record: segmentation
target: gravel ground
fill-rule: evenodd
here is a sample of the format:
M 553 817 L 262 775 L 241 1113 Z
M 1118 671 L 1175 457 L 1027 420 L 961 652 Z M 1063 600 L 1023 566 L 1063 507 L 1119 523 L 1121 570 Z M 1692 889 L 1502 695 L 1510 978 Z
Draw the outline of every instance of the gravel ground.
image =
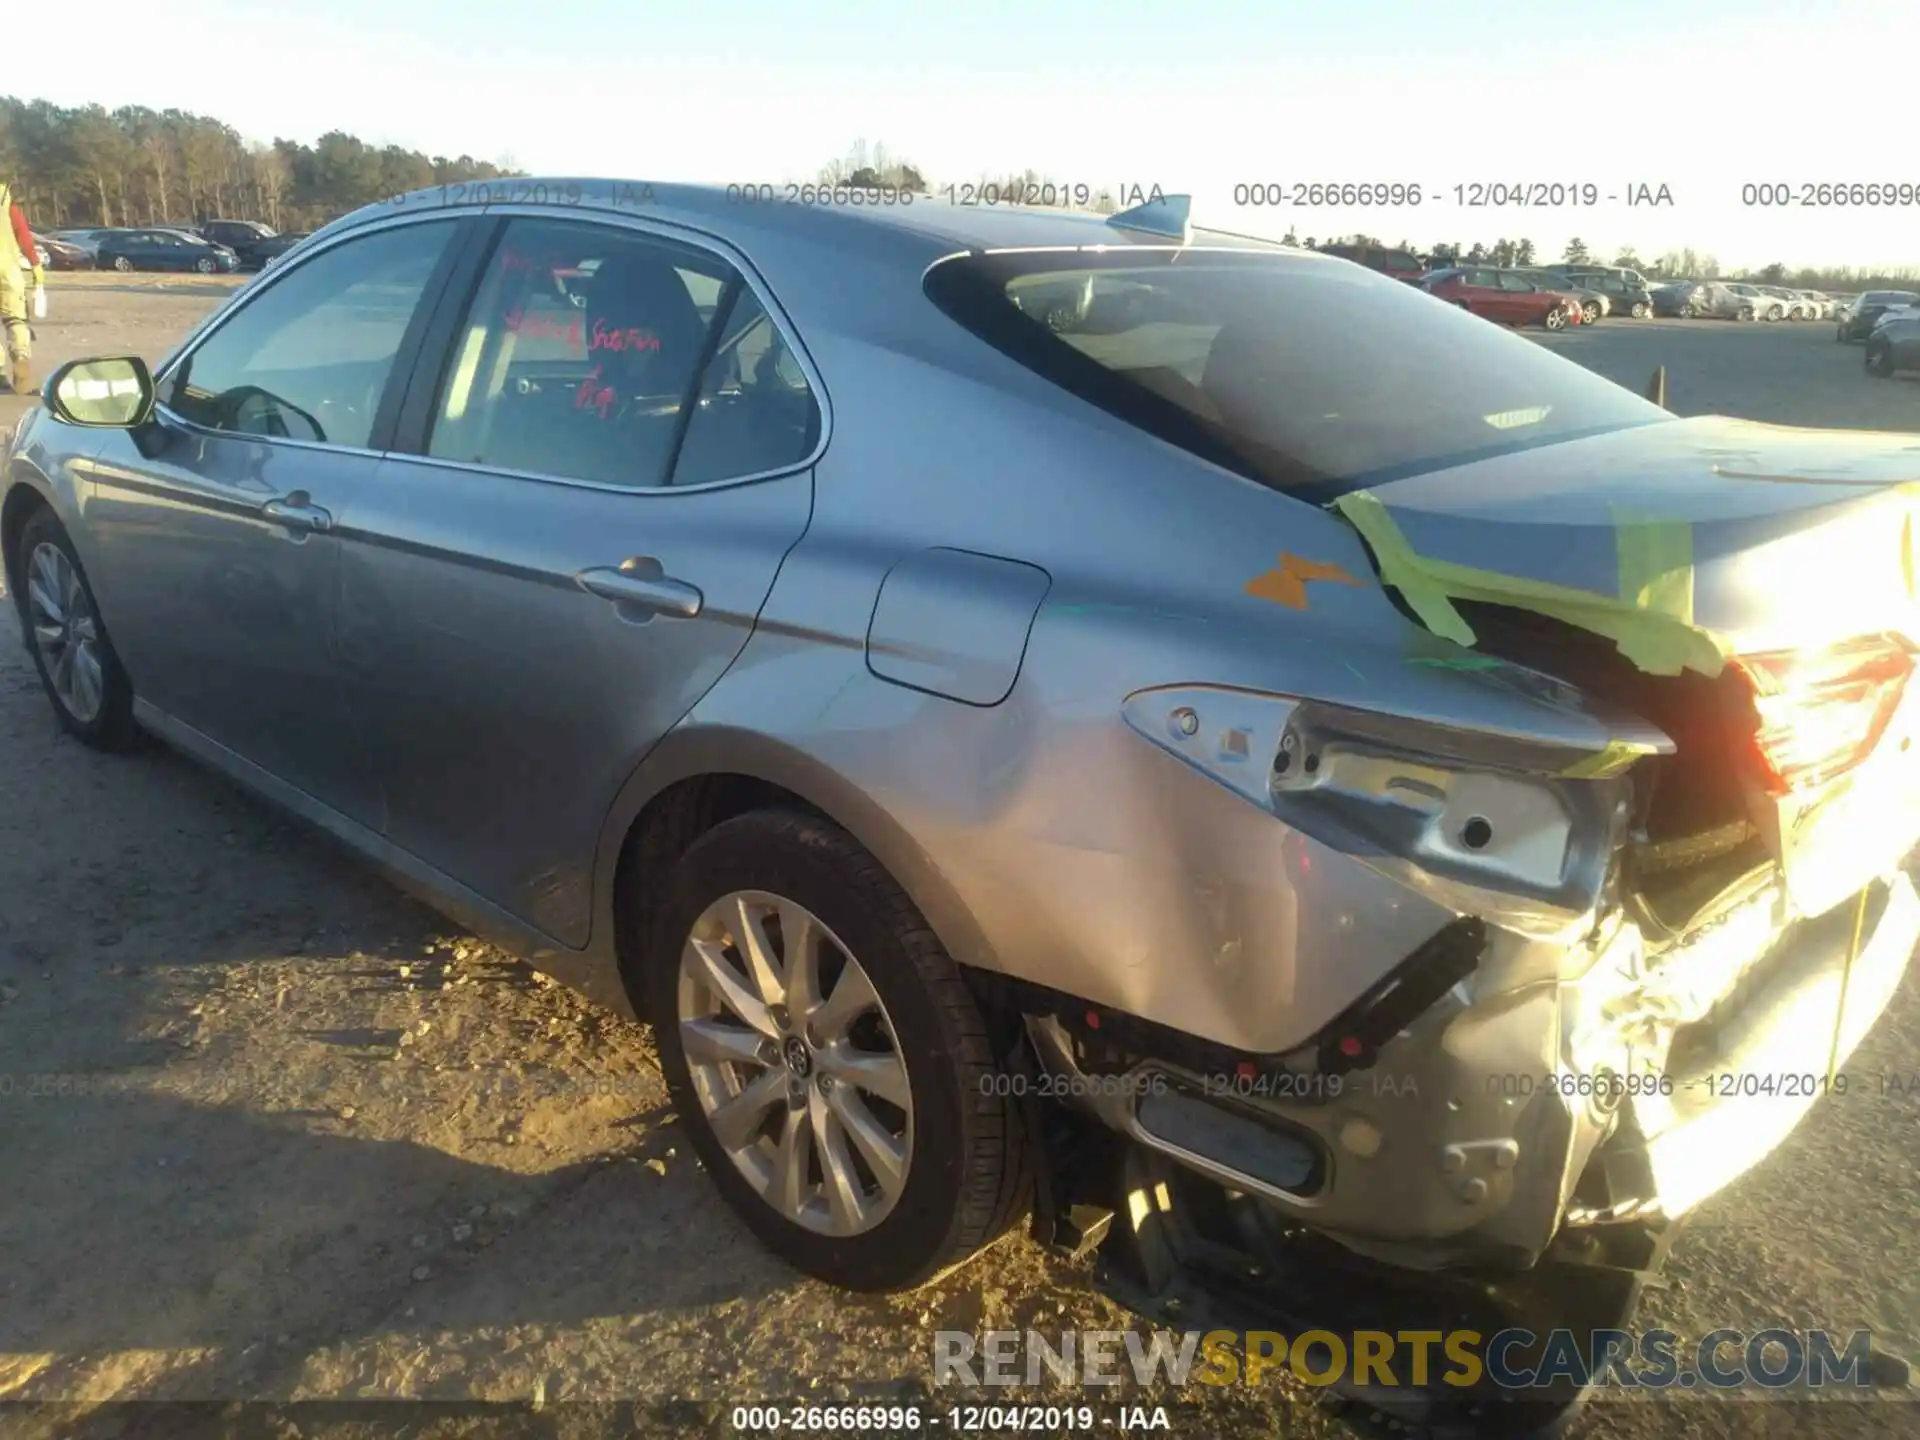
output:
M 1093 1286 L 1091 1267 L 1052 1260 L 1020 1234 L 940 1284 L 901 1298 L 848 1297 L 797 1277 L 763 1253 L 720 1204 L 674 1126 L 647 1029 L 608 1016 L 400 894 L 334 846 L 170 753 L 104 758 L 60 737 L 26 656 L 9 635 L 0 645 L 0 1403 L 0 1429 L 14 1435 L 199 1433 L 324 1434 L 733 1434 L 726 1408 L 739 1402 L 927 1399 L 934 1330 L 1126 1328 L 1128 1317 Z M 1895 1354 L 1920 1355 L 1920 1100 L 1862 1095 L 1825 1101 L 1778 1157 L 1702 1209 L 1641 1320 L 1696 1336 L 1717 1327 L 1869 1328 Z M 1863 377 L 1857 349 L 1833 345 L 1830 327 L 1613 322 L 1546 342 L 1638 388 L 1655 363 L 1669 365 L 1675 409 L 1715 408 L 1772 420 L 1920 429 L 1920 391 Z M 232 282 L 56 277 L 39 368 L 76 353 L 162 353 Z M 1130 1396 L 1169 1405 L 1173 1433 L 1196 1436 L 1355 1433 L 1302 1389 Z M 1789 1434 L 1811 1420 L 1803 1406 L 1645 1399 L 1591 1406 L 1580 1436 Z M 1920 1001 L 1911 982 L 1852 1069 L 1858 1075 L 1920 1071 Z M 1822 1434 L 1920 1434 L 1920 1411 L 1887 1404 L 1820 1410 Z M 406 1408 L 201 1411 L 185 1401 L 444 1401 Z M 443 1406 L 476 1400 L 522 1405 L 481 1415 Z M 1083 1391 L 992 1397 L 1084 1403 Z M 122 1400 L 177 1402 L 147 1409 L 92 1408 Z M 1 399 L 0 423 L 26 402 Z

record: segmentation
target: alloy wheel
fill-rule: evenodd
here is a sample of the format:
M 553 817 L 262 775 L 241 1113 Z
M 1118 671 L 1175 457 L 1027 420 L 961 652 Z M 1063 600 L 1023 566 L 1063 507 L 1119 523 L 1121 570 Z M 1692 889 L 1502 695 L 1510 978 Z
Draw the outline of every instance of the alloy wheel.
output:
M 130 272 L 134 267 L 129 257 L 119 256 L 113 260 L 113 265 L 116 270 L 122 272 Z
M 741 890 L 719 897 L 695 922 L 682 949 L 677 987 L 677 1021 L 692 1085 L 712 1134 L 760 1198 L 780 1216 L 815 1233 L 839 1237 L 864 1234 L 885 1220 L 904 1190 L 913 1153 L 914 1109 L 907 1067 L 886 1009 L 864 968 L 827 926 L 805 906 L 772 893 Z
M 77 569 L 58 546 L 43 541 L 32 551 L 27 568 L 27 599 L 32 636 L 56 696 L 76 722 L 86 726 L 99 716 L 105 699 L 105 681 L 101 655 L 98 620 Z

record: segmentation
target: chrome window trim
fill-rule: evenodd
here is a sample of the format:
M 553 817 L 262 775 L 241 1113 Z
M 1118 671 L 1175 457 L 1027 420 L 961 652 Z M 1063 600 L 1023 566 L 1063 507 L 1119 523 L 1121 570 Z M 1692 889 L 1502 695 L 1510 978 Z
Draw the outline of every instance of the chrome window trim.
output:
M 770 470 L 689 485 L 622 486 L 542 472 L 513 469 L 408 452 L 387 452 L 387 459 L 622 495 L 671 495 L 695 494 L 778 478 L 814 468 L 824 454 L 832 435 L 833 413 L 825 383 L 788 316 L 762 278 L 738 248 L 712 233 L 674 222 L 643 218 L 587 205 L 515 203 L 482 206 L 488 216 L 544 220 L 571 219 L 579 223 L 626 230 L 703 251 L 728 265 L 755 295 L 769 319 L 803 370 L 821 419 L 820 434 L 812 451 L 801 460 Z

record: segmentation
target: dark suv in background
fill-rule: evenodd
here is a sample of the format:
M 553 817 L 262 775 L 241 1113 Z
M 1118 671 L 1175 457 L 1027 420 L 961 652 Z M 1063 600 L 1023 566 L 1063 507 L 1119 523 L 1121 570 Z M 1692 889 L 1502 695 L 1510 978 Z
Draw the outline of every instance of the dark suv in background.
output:
M 275 230 L 261 222 L 240 220 L 217 219 L 202 222 L 195 232 L 214 244 L 231 249 L 238 258 L 240 269 L 262 268 L 267 258 L 261 247 L 277 238 Z
M 1836 339 L 1843 343 L 1862 341 L 1872 334 L 1879 317 L 1887 310 L 1895 307 L 1920 303 L 1920 294 L 1910 291 L 1878 290 L 1863 293 L 1838 321 Z

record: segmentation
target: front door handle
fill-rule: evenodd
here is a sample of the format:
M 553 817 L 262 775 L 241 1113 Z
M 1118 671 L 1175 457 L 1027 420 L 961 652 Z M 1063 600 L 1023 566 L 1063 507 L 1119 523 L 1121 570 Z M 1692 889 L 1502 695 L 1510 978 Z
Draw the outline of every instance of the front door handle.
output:
M 286 497 L 270 501 L 263 505 L 259 513 L 266 519 L 295 531 L 323 533 L 332 528 L 332 515 L 326 510 L 312 504 L 304 491 L 297 491 Z
M 659 562 L 638 558 L 626 561 L 619 567 L 604 567 L 585 570 L 576 575 L 577 582 L 590 593 L 612 602 L 678 618 L 694 618 L 700 614 L 704 599 L 702 592 L 695 586 L 660 573 Z

